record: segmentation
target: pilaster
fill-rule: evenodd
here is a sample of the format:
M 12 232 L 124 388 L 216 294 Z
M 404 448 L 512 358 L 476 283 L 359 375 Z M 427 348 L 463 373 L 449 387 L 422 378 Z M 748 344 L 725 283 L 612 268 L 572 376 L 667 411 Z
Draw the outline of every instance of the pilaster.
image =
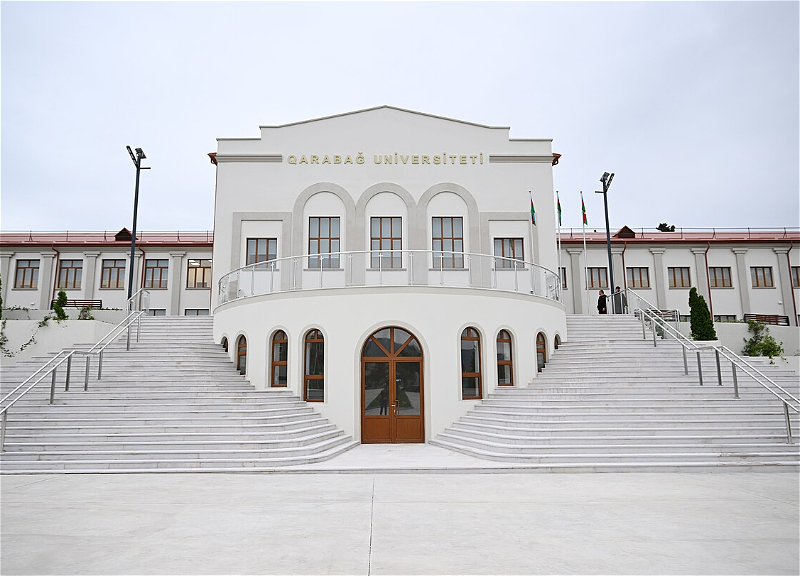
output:
M 47 253 L 41 251 L 42 264 L 39 271 L 40 293 L 40 302 L 39 309 L 44 310 L 48 310 L 52 299 L 53 281 L 53 261 L 56 255 L 56 252 Z
M 172 271 L 169 284 L 170 294 L 170 309 L 169 313 L 173 315 L 180 315 L 180 298 L 183 286 L 183 258 L 187 253 L 184 251 L 169 252 L 172 259 Z
M 713 319 L 713 308 L 708 280 L 708 273 L 706 265 L 706 248 L 691 248 L 692 253 L 695 255 L 696 285 L 699 294 L 705 299 L 708 304 Z
M 95 295 L 97 287 L 95 284 L 97 257 L 101 254 L 98 252 L 84 252 L 85 261 L 84 268 L 84 273 L 82 281 L 84 288 L 84 298 L 89 299 L 95 299 Z
M 788 258 L 789 248 L 779 247 L 781 248 L 772 248 L 778 257 L 778 264 L 779 276 L 783 314 L 790 318 L 790 325 L 797 325 L 798 320 L 794 311 L 793 294 L 793 289 L 791 279 L 791 270 Z
M 585 309 L 585 281 L 581 280 L 582 275 L 581 256 L 583 252 L 582 249 L 568 247 L 566 250 L 570 257 L 570 263 L 569 268 L 571 272 L 571 280 L 573 304 L 574 314 L 588 314 L 588 310 Z
M 13 281 L 10 276 L 10 262 L 13 257 L 14 253 L 13 251 L 0 251 L 0 279 L 2 279 L 2 291 L 1 295 L 4 303 L 7 297 L 7 293 L 10 283 Z
M 660 309 L 665 309 L 666 305 L 666 297 L 664 271 L 663 260 L 664 248 L 649 248 L 650 252 L 653 254 L 654 260 L 654 282 L 656 289 L 656 306 Z
M 731 248 L 736 257 L 737 276 L 742 309 L 743 314 L 752 313 L 749 295 L 750 288 L 748 274 L 745 261 L 746 248 Z

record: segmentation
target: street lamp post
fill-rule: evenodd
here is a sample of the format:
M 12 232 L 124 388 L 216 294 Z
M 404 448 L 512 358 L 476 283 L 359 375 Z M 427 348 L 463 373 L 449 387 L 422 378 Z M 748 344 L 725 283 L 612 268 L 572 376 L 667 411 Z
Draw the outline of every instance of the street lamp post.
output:
M 614 173 L 604 172 L 600 180 L 603 185 L 603 191 L 596 191 L 596 193 L 602 193 L 604 198 L 605 220 L 606 225 L 607 249 L 609 276 L 609 289 L 612 307 L 612 313 L 615 312 L 614 305 L 614 300 L 613 296 L 614 292 L 614 280 L 610 236 L 610 231 L 608 211 L 607 193 L 612 181 L 614 177 Z
M 140 173 L 141 169 L 151 169 L 148 167 L 141 167 L 141 161 L 147 157 L 141 148 L 136 148 L 134 153 L 130 146 L 126 146 L 132 160 L 136 168 L 135 194 L 134 199 L 131 250 L 129 266 L 128 297 L 129 301 L 133 294 L 134 270 L 133 262 L 134 262 L 136 238 L 138 204 Z

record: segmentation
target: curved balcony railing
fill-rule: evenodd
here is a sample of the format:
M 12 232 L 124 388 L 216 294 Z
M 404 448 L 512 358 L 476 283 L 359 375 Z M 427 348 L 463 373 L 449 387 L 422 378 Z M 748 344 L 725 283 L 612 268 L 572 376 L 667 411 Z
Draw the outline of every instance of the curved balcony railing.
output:
M 218 282 L 218 305 L 243 298 L 292 291 L 330 288 L 395 286 L 429 286 L 475 288 L 520 293 L 561 301 L 560 279 L 555 272 L 531 262 L 489 255 L 463 252 L 411 250 L 336 252 L 288 257 L 247 265 L 224 275 Z

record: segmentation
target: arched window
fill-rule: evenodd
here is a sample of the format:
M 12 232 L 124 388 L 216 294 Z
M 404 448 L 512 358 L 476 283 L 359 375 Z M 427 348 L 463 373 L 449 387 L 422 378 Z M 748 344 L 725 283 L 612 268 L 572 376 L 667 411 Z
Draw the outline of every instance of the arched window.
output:
M 469 327 L 462 332 L 461 339 L 461 360 L 462 382 L 462 399 L 480 399 L 482 395 L 480 355 L 480 336 L 476 329 Z
M 510 333 L 505 330 L 501 330 L 497 337 L 497 362 L 498 386 L 513 386 L 513 369 L 512 346 L 512 339 Z
M 287 387 L 288 356 L 288 339 L 286 333 L 280 329 L 272 336 L 271 373 L 271 387 Z
M 541 332 L 537 334 L 536 341 L 537 365 L 538 370 L 540 373 L 545 366 L 547 358 L 546 357 L 546 340 L 544 335 Z
M 556 335 L 554 338 L 554 348 L 557 349 L 558 349 L 561 343 L 561 340 L 559 335 Z
M 246 374 L 247 354 L 247 342 L 245 336 L 241 335 L 237 342 L 237 358 L 236 367 L 240 374 L 244 375 Z
M 228 350 L 228 341 L 226 337 L 223 337 L 221 343 L 221 345 L 224 351 L 227 352 Z
M 304 399 L 307 401 L 324 401 L 324 341 L 323 336 L 320 330 L 312 329 L 306 335 L 304 341 Z

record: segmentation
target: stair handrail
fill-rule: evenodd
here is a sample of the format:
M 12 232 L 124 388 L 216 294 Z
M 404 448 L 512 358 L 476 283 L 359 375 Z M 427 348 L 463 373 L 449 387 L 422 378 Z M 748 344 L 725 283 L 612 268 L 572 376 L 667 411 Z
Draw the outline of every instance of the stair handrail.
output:
M 638 309 L 642 323 L 643 333 L 643 338 L 647 338 L 645 331 L 645 316 L 650 321 L 652 331 L 654 347 L 657 345 L 656 332 L 656 324 L 667 335 L 671 336 L 682 345 L 685 375 L 688 375 L 688 366 L 686 354 L 686 350 L 696 352 L 697 356 L 699 385 L 703 386 L 701 352 L 705 350 L 713 350 L 716 358 L 718 385 L 723 386 L 720 359 L 721 355 L 731 363 L 734 389 L 734 398 L 739 400 L 738 382 L 736 367 L 740 368 L 757 383 L 783 403 L 787 439 L 787 443 L 793 443 L 789 409 L 800 415 L 800 400 L 791 394 L 729 348 L 720 344 L 699 345 L 668 324 L 663 318 L 650 310 Z M 788 399 L 778 394 L 770 385 L 780 390 Z M 790 405 L 790 401 L 795 402 L 798 406 Z
M 130 351 L 130 327 L 134 322 L 138 322 L 136 337 L 138 343 L 141 332 L 141 317 L 149 308 L 149 292 L 141 289 L 129 299 L 127 304 L 129 308 L 134 307 L 123 320 L 88 350 L 81 350 L 65 348 L 48 360 L 31 375 L 0 400 L 0 452 L 4 451 L 4 446 L 7 424 L 8 410 L 17 402 L 48 376 L 52 374 L 49 402 L 52 406 L 54 401 L 57 370 L 63 363 L 67 362 L 65 387 L 65 391 L 69 391 L 72 358 L 77 355 L 83 355 L 86 359 L 84 383 L 84 391 L 88 390 L 91 356 L 95 355 L 99 356 L 97 380 L 102 379 L 102 369 L 103 353 L 106 347 L 116 339 L 127 328 L 127 342 L 126 349 Z M 5 402 L 27 384 L 36 377 L 36 380 L 6 405 L 2 406 Z M 133 301 L 139 297 L 139 306 Z M 144 308 L 141 307 L 144 300 Z
M 650 302 L 637 292 L 630 288 L 626 288 L 625 291 L 631 296 L 635 296 L 640 302 L 644 302 L 648 306 L 650 310 L 654 311 L 660 315 L 663 311 L 657 307 Z M 678 309 L 668 309 L 664 312 L 669 312 L 674 313 L 675 320 L 676 326 L 680 319 L 680 314 Z M 613 292 L 610 297 L 613 303 Z M 634 309 L 629 306 L 630 311 Z

